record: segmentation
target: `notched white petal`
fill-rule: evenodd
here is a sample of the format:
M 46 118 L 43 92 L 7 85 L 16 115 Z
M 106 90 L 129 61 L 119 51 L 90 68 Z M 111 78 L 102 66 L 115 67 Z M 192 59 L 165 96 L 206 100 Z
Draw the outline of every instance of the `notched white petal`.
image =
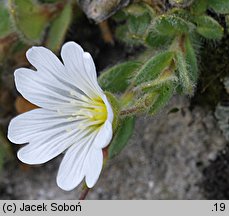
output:
M 91 98 L 94 98 L 101 94 L 101 90 L 96 79 L 95 80 L 96 75 L 97 77 L 95 67 L 92 59 L 89 54 L 85 53 L 81 47 L 82 46 L 80 46 L 74 42 L 68 42 L 62 46 L 61 55 L 68 74 L 74 81 L 76 86 Z
M 85 161 L 95 135 L 94 133 L 93 133 L 88 136 L 87 136 L 80 141 L 71 146 L 66 152 L 64 157 L 60 165 L 59 170 L 57 176 L 57 185 L 64 190 L 69 191 L 73 189 L 79 185 L 83 179 L 86 173 Z
M 26 53 L 26 56 L 29 62 L 38 70 L 39 70 L 44 73 L 52 73 L 59 74 L 63 73 L 64 69 L 64 66 L 54 53 L 48 49 L 44 47 L 38 46 L 33 46 L 33 47 L 29 49 Z

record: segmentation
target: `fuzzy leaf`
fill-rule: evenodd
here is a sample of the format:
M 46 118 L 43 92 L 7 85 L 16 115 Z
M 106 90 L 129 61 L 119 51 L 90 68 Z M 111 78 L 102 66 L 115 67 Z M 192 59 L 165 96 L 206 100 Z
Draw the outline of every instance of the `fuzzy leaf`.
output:
M 165 46 L 170 45 L 171 41 L 172 41 L 173 37 L 166 35 L 162 35 L 158 34 L 155 30 L 153 30 L 149 32 L 145 40 L 146 44 L 150 46 L 151 47 L 156 48 Z
M 124 92 L 128 86 L 129 82 L 129 81 L 132 77 L 135 71 L 140 67 L 141 63 L 134 61 L 130 61 L 128 62 L 122 63 L 113 67 L 110 68 L 106 71 L 101 74 L 99 78 L 99 83 L 103 90 L 110 91 L 110 92 L 115 93 Z
M 51 25 L 49 33 L 49 36 L 46 43 L 47 47 L 54 51 L 58 51 L 60 47 L 64 40 L 66 33 L 71 22 L 72 14 L 72 9 L 70 4 L 67 4 L 63 10 L 59 15 L 53 22 Z
M 225 16 L 226 25 L 227 33 L 229 33 L 229 15 Z
M 208 5 L 208 0 L 196 0 L 191 7 L 191 12 L 196 15 L 200 15 L 204 14 L 207 9 Z
M 134 117 L 126 117 L 125 119 L 121 121 L 120 126 L 115 134 L 113 139 L 109 147 L 108 154 L 109 152 L 109 158 L 112 158 L 120 153 L 127 144 L 129 139 L 134 131 L 135 119 Z
M 10 21 L 10 17 L 8 11 L 5 7 L 3 3 L 1 6 L 0 4 L 0 38 L 7 36 L 11 31 L 10 24 L 11 26 Z
M 180 84 L 182 88 L 183 93 L 185 93 L 192 94 L 193 90 L 193 83 L 192 83 L 188 69 L 188 67 L 185 56 L 184 55 L 181 51 L 177 51 L 176 54 L 176 61 L 178 75 L 180 83 Z
M 28 43 L 40 42 L 43 36 L 46 26 L 47 28 L 48 22 L 48 18 L 45 14 L 41 12 L 41 8 L 40 5 L 31 0 L 11 0 L 9 4 L 10 6 L 11 17 L 16 30 L 19 34 L 20 35 L 22 40 Z
M 229 14 L 229 1 L 227 0 L 208 0 L 209 4 L 209 7 L 213 9 L 216 12 L 222 14 Z
M 149 109 L 149 114 L 153 115 L 155 114 L 167 104 L 170 99 L 173 95 L 175 87 L 174 82 L 169 82 L 161 86 L 161 87 L 157 92 L 157 93 L 151 96 L 152 104 Z
M 149 13 L 149 10 L 141 5 L 135 5 L 128 7 L 125 11 L 125 16 L 126 14 L 125 20 L 125 24 L 121 25 L 116 28 L 116 37 L 120 40 L 126 43 L 135 45 L 140 44 L 144 45 L 145 38 L 147 35 L 148 30 L 152 19 L 152 13 Z
M 141 3 L 137 3 L 135 4 L 131 4 L 126 8 L 124 10 L 125 13 L 129 15 L 132 15 L 136 17 L 141 16 L 145 13 L 148 13 L 153 19 L 156 15 L 156 13 L 153 8 L 148 5 L 149 4 Z
M 176 34 L 188 33 L 192 32 L 195 27 L 193 24 L 185 20 L 180 17 L 173 15 L 162 15 L 155 19 L 153 26 L 153 27 L 160 35 L 173 36 L 178 35 Z
M 135 78 L 135 84 L 137 85 L 142 83 L 147 82 L 156 78 L 163 72 L 165 68 L 169 67 L 171 63 L 174 56 L 174 52 L 168 51 L 160 53 L 158 55 L 154 56 L 150 59 L 142 66 L 137 75 Z
M 223 37 L 223 34 L 224 30 L 222 26 L 214 19 L 209 16 L 204 15 L 196 18 L 195 21 L 197 25 L 197 32 L 202 36 L 208 39 L 219 40 Z
M 187 37 L 185 41 L 186 58 L 186 59 L 188 66 L 187 65 L 188 69 L 190 78 L 194 84 L 195 83 L 196 83 L 198 76 L 198 64 L 196 54 L 192 44 L 189 37 Z
M 146 13 L 140 16 L 134 17 L 136 16 L 131 16 L 129 22 L 129 30 L 132 34 L 139 35 L 144 35 L 144 34 L 148 27 L 150 23 L 150 16 Z

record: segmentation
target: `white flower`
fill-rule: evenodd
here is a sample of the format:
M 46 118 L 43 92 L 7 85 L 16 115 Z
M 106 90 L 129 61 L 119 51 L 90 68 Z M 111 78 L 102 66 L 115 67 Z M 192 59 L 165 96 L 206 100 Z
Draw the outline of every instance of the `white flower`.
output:
M 57 177 L 57 183 L 59 187 L 65 190 L 73 190 L 84 178 L 88 187 L 93 187 L 97 181 L 102 169 L 103 159 L 102 149 L 108 145 L 112 137 L 112 131 L 113 111 L 104 93 L 98 85 L 95 66 L 91 55 L 83 50 L 79 45 L 73 42 L 69 42 L 62 46 L 61 55 L 64 64 L 49 50 L 43 47 L 33 47 L 27 51 L 26 55 L 28 60 L 38 71 L 22 68 L 15 70 L 15 81 L 17 90 L 29 101 L 41 108 L 36 109 L 20 115 L 13 119 L 10 123 L 8 130 L 8 137 L 11 142 L 19 144 L 29 143 L 18 151 L 18 158 L 23 162 L 29 164 L 41 164 L 50 160 L 65 151 L 64 157 L 60 165 Z

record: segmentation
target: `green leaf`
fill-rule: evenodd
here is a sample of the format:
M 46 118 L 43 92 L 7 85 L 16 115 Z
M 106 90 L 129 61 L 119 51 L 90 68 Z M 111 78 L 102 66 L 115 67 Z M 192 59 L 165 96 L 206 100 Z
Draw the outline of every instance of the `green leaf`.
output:
M 109 91 L 113 93 L 117 93 L 124 92 L 128 86 L 129 85 L 129 81 L 132 77 L 135 71 L 140 67 L 141 63 L 133 61 L 127 61 L 129 62 L 122 63 L 113 67 L 110 68 L 101 74 L 99 78 L 99 83 L 103 90 Z
M 10 0 L 9 3 L 11 16 L 15 29 L 21 37 L 22 40 L 27 43 L 37 43 L 41 41 L 43 37 L 44 32 L 49 23 L 48 21 L 49 17 L 44 13 L 42 13 L 41 6 L 32 0 Z
M 229 15 L 225 16 L 226 25 L 227 33 L 229 33 Z
M 47 47 L 54 51 L 58 51 L 60 47 L 63 42 L 69 26 L 71 22 L 72 16 L 72 9 L 71 4 L 67 4 L 59 15 L 59 16 L 55 18 L 55 19 L 51 25 L 50 29 L 46 43 Z
M 188 33 L 192 32 L 194 30 L 195 26 L 191 23 L 190 22 L 172 14 L 173 15 L 162 15 L 155 19 L 153 26 L 156 32 L 157 31 L 159 35 L 174 36 L 179 34 Z
M 3 4 L 0 4 L 0 38 L 2 38 L 8 35 L 8 34 L 12 32 L 11 27 L 10 29 L 11 24 L 10 22 L 10 18 L 7 8 L 5 8 L 4 2 Z
M 173 38 L 173 37 L 167 35 L 163 35 L 157 34 L 159 33 L 154 30 L 151 30 L 148 34 L 145 40 L 146 44 L 150 46 L 151 47 L 155 48 L 162 47 L 170 45 Z
M 150 59 L 142 66 L 137 75 L 134 82 L 137 85 L 146 82 L 150 81 L 156 78 L 168 67 L 169 67 L 172 61 L 174 56 L 174 52 L 170 51 L 167 51 L 160 53 Z
M 180 84 L 182 88 L 183 93 L 185 93 L 192 94 L 193 92 L 193 83 L 192 83 L 188 69 L 188 67 L 185 56 L 184 55 L 181 51 L 177 51 L 176 54 L 176 62 L 178 74 L 179 79 L 180 83 Z
M 145 13 L 148 13 L 153 19 L 156 15 L 156 13 L 152 7 L 151 8 L 148 4 L 141 2 L 143 3 L 137 3 L 131 4 L 123 10 L 127 15 L 132 15 L 136 17 L 141 16 Z
M 157 113 L 159 111 L 166 105 L 173 95 L 175 89 L 175 85 L 172 81 L 165 84 L 155 93 L 151 96 L 149 98 L 151 97 L 152 103 L 152 104 L 149 109 L 148 113 L 151 115 L 153 115 Z
M 192 14 L 199 15 L 201 15 L 205 13 L 207 9 L 208 5 L 208 0 L 198 0 L 194 1 L 194 2 L 191 7 L 191 10 Z
M 150 25 L 152 17 L 148 10 L 145 8 L 140 6 L 136 6 L 135 3 L 132 7 L 128 7 L 125 11 L 126 16 L 124 20 L 126 21 L 125 24 L 121 25 L 116 28 L 116 37 L 120 40 L 125 42 L 126 43 L 130 44 L 137 45 L 141 44 L 144 45 L 144 40 L 148 31 L 148 29 Z
M 213 9 L 216 12 L 222 14 L 229 14 L 229 1 L 227 0 L 208 0 L 209 4 L 209 7 Z
M 118 11 L 117 10 L 117 14 L 116 12 L 112 17 L 112 19 L 116 21 L 117 22 L 122 22 L 126 21 L 127 17 L 126 13 L 122 10 Z
M 193 83 L 197 83 L 196 82 L 198 78 L 198 64 L 196 54 L 193 46 L 191 41 L 189 37 L 188 36 L 185 40 L 185 47 L 186 55 L 186 59 L 188 66 L 189 76 Z
M 204 37 L 208 39 L 219 40 L 223 37 L 224 30 L 222 26 L 214 19 L 209 16 L 204 15 L 196 18 L 195 21 L 197 25 L 197 29 L 196 29 L 199 34 Z
M 138 35 L 144 35 L 149 25 L 151 20 L 150 16 L 146 13 L 142 14 L 144 15 L 139 16 L 135 17 L 137 16 L 131 16 L 129 22 L 129 30 L 131 34 Z
M 129 139 L 134 131 L 135 119 L 134 117 L 127 117 L 123 120 L 122 120 L 118 129 L 114 136 L 112 141 L 109 147 L 108 154 L 109 154 L 109 158 L 112 158 L 120 153 L 127 144 Z

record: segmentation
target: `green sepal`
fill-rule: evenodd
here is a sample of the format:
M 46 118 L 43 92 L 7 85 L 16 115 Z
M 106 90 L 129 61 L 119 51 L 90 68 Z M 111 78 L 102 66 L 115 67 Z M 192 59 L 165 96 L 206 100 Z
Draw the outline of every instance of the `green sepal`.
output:
M 195 26 L 190 22 L 180 17 L 173 14 L 169 15 L 162 15 L 155 19 L 155 20 L 152 27 L 156 31 L 157 31 L 159 35 L 174 36 L 180 34 L 187 33 L 191 33 L 195 28 Z
M 109 103 L 110 103 L 113 113 L 113 120 L 112 124 L 113 132 L 115 132 L 118 126 L 119 122 L 119 116 L 120 108 L 120 104 L 115 96 L 109 92 L 105 91 L 105 94 Z
M 229 14 L 229 1 L 227 0 L 208 0 L 209 6 L 211 8 L 217 13 L 222 14 Z
M 124 92 L 127 88 L 129 84 L 129 80 L 133 77 L 135 72 L 141 65 L 141 63 L 134 61 L 127 61 L 129 62 L 122 63 L 114 66 L 103 72 L 102 73 L 99 77 L 98 79 L 99 83 L 103 90 L 105 90 L 114 93 L 119 93 Z
M 52 23 L 48 34 L 48 38 L 46 42 L 46 46 L 55 52 L 59 50 L 60 47 L 63 42 L 69 26 L 71 22 L 72 16 L 72 9 L 71 4 L 67 4 L 62 11 L 55 19 Z
M 135 117 L 127 117 L 124 119 L 120 120 L 120 123 L 118 128 L 112 140 L 108 150 L 108 154 L 109 158 L 112 158 L 119 154 L 124 148 L 128 143 L 128 141 L 132 134 L 134 130 L 135 121 Z
M 4 4 L 4 3 L 0 5 L 0 38 L 2 38 L 6 36 L 10 33 L 12 32 L 11 25 L 10 17 L 7 9 Z
M 138 72 L 137 76 L 134 79 L 134 84 L 137 85 L 150 81 L 158 77 L 160 74 L 162 72 L 168 67 L 171 65 L 174 55 L 174 52 L 170 51 L 167 51 L 160 53 L 150 59 L 142 66 Z
M 196 29 L 199 34 L 207 39 L 220 40 L 223 36 L 224 30 L 223 28 L 216 20 L 209 16 L 204 15 L 196 18 L 195 21 L 197 25 L 197 29 Z
M 171 81 L 172 82 L 167 82 L 167 83 L 162 85 L 161 88 L 156 91 L 157 92 L 153 91 L 151 94 L 149 93 L 146 103 L 151 104 L 149 107 L 148 112 L 148 114 L 153 115 L 157 113 L 159 111 L 166 105 L 173 95 L 173 94 L 175 90 L 175 82 Z

